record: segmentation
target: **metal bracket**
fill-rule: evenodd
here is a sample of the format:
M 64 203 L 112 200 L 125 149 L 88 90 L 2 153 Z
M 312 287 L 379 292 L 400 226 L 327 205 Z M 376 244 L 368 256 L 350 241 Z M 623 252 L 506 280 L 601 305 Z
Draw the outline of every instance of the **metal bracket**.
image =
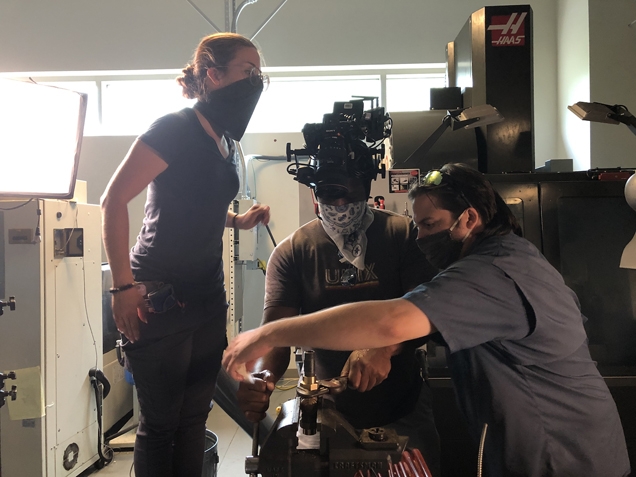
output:
M 236 0 L 225 0 L 225 31 L 236 33 L 237 31 L 237 27 L 238 19 L 243 9 L 247 6 L 255 3 L 259 0 L 243 0 L 236 8 Z M 251 35 L 250 40 L 253 40 L 285 4 L 288 0 L 283 0 L 279 5 L 257 29 L 253 35 Z M 221 29 L 209 18 L 205 14 L 192 0 L 186 0 L 206 21 L 216 32 L 221 32 Z

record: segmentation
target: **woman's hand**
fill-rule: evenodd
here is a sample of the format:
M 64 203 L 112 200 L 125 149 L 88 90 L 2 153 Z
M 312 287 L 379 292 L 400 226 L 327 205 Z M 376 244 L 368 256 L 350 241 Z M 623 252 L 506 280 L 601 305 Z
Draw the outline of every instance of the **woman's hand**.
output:
M 237 215 L 236 220 L 236 226 L 240 229 L 248 230 L 260 223 L 267 225 L 270 219 L 270 207 L 263 204 L 254 204 L 246 213 Z
M 142 296 L 140 295 L 136 286 L 132 288 L 113 294 L 112 307 L 113 317 L 119 332 L 126 336 L 129 341 L 133 343 L 140 339 L 139 324 L 140 320 L 147 323 L 147 319 L 144 314 L 145 307 Z
M 231 377 L 238 381 L 249 381 L 251 377 L 246 369 L 252 369 L 254 362 L 271 351 L 274 348 L 266 343 L 266 336 L 263 330 L 267 325 L 264 326 L 256 329 L 241 333 L 232 341 L 224 353 L 222 362 L 223 366 Z

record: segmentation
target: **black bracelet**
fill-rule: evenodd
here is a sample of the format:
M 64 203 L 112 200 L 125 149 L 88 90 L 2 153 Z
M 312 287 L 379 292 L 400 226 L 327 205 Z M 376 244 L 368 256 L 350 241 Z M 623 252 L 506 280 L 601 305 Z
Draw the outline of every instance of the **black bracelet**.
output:
M 238 216 L 238 215 L 236 212 L 232 220 L 232 226 L 233 228 L 237 228 L 236 221 L 236 220 Z
M 117 287 L 110 288 L 109 291 L 111 294 L 115 294 L 124 291 L 128 290 L 136 286 L 137 285 L 134 281 L 133 283 L 130 283 Z

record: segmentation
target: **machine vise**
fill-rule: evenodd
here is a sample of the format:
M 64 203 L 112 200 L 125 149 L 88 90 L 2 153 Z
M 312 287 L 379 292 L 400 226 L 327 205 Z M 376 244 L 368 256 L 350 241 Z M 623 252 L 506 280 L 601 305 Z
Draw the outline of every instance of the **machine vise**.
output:
M 305 351 L 303 372 L 298 384 L 296 398 L 283 403 L 280 411 L 261 448 L 260 455 L 247 456 L 245 467 L 246 473 L 266 477 L 352 477 L 356 475 L 391 475 L 391 463 L 399 463 L 409 437 L 399 436 L 394 430 L 381 428 L 366 429 L 359 431 L 353 428 L 336 409 L 334 402 L 326 397 L 338 393 L 346 388 L 347 382 L 345 377 L 318 381 L 315 376 L 313 351 Z

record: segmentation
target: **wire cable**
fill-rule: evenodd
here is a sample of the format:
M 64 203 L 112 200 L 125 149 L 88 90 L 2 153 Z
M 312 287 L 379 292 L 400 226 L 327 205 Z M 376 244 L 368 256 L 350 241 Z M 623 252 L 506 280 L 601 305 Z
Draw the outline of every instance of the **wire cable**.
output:
M 106 444 L 102 444 L 102 410 L 103 396 L 101 395 L 100 384 L 97 379 L 91 378 L 91 380 L 95 393 L 97 413 L 98 435 L 97 449 L 101 464 L 105 466 L 112 462 L 114 458 L 114 452 L 112 448 Z
M 107 465 L 112 462 L 114 455 L 113 449 L 107 445 L 102 443 L 103 430 L 102 425 L 103 416 L 102 415 L 102 407 L 103 397 L 102 392 L 99 387 L 99 383 L 95 380 L 91 379 L 94 388 L 95 394 L 97 413 L 98 435 L 98 454 L 103 465 Z M 94 369 L 98 369 L 98 350 L 95 335 L 90 320 L 87 302 L 86 265 L 85 255 L 81 257 L 82 269 L 83 300 L 85 316 L 84 316 L 90 332 L 95 356 L 95 364 Z M 79 206 L 75 203 L 75 212 L 74 223 L 64 248 L 64 250 L 70 241 L 74 231 L 79 228 L 78 220 Z
M 8 211 L 13 210 L 15 210 L 25 206 L 34 200 L 33 198 L 32 198 L 27 201 L 19 205 L 14 207 L 4 208 L 0 208 L 0 210 Z
M 270 228 L 269 225 L 267 225 L 265 226 L 271 240 L 275 248 L 277 245 L 277 244 L 272 233 Z
M 32 243 L 35 244 L 40 243 L 41 241 L 40 225 L 41 219 L 42 211 L 40 207 L 40 199 L 37 199 L 37 205 L 36 209 L 37 219 L 33 241 Z
M 275 385 L 275 389 L 279 391 L 285 391 L 290 390 L 296 388 L 298 383 L 298 379 L 296 378 L 282 378 L 282 379 L 278 381 L 283 384 L 277 384 Z
M 88 325 L 89 330 L 91 335 L 92 342 L 95 355 L 95 368 L 99 367 L 98 366 L 98 353 L 95 335 L 89 317 L 87 302 L 86 279 L 85 258 L 83 255 L 81 258 L 82 265 L 83 281 L 83 298 L 85 315 L 85 319 Z M 74 225 L 70 232 L 69 237 L 64 248 L 65 250 L 72 237 L 75 230 L 79 228 L 78 225 L 78 218 L 79 208 L 76 204 L 76 207 Z

